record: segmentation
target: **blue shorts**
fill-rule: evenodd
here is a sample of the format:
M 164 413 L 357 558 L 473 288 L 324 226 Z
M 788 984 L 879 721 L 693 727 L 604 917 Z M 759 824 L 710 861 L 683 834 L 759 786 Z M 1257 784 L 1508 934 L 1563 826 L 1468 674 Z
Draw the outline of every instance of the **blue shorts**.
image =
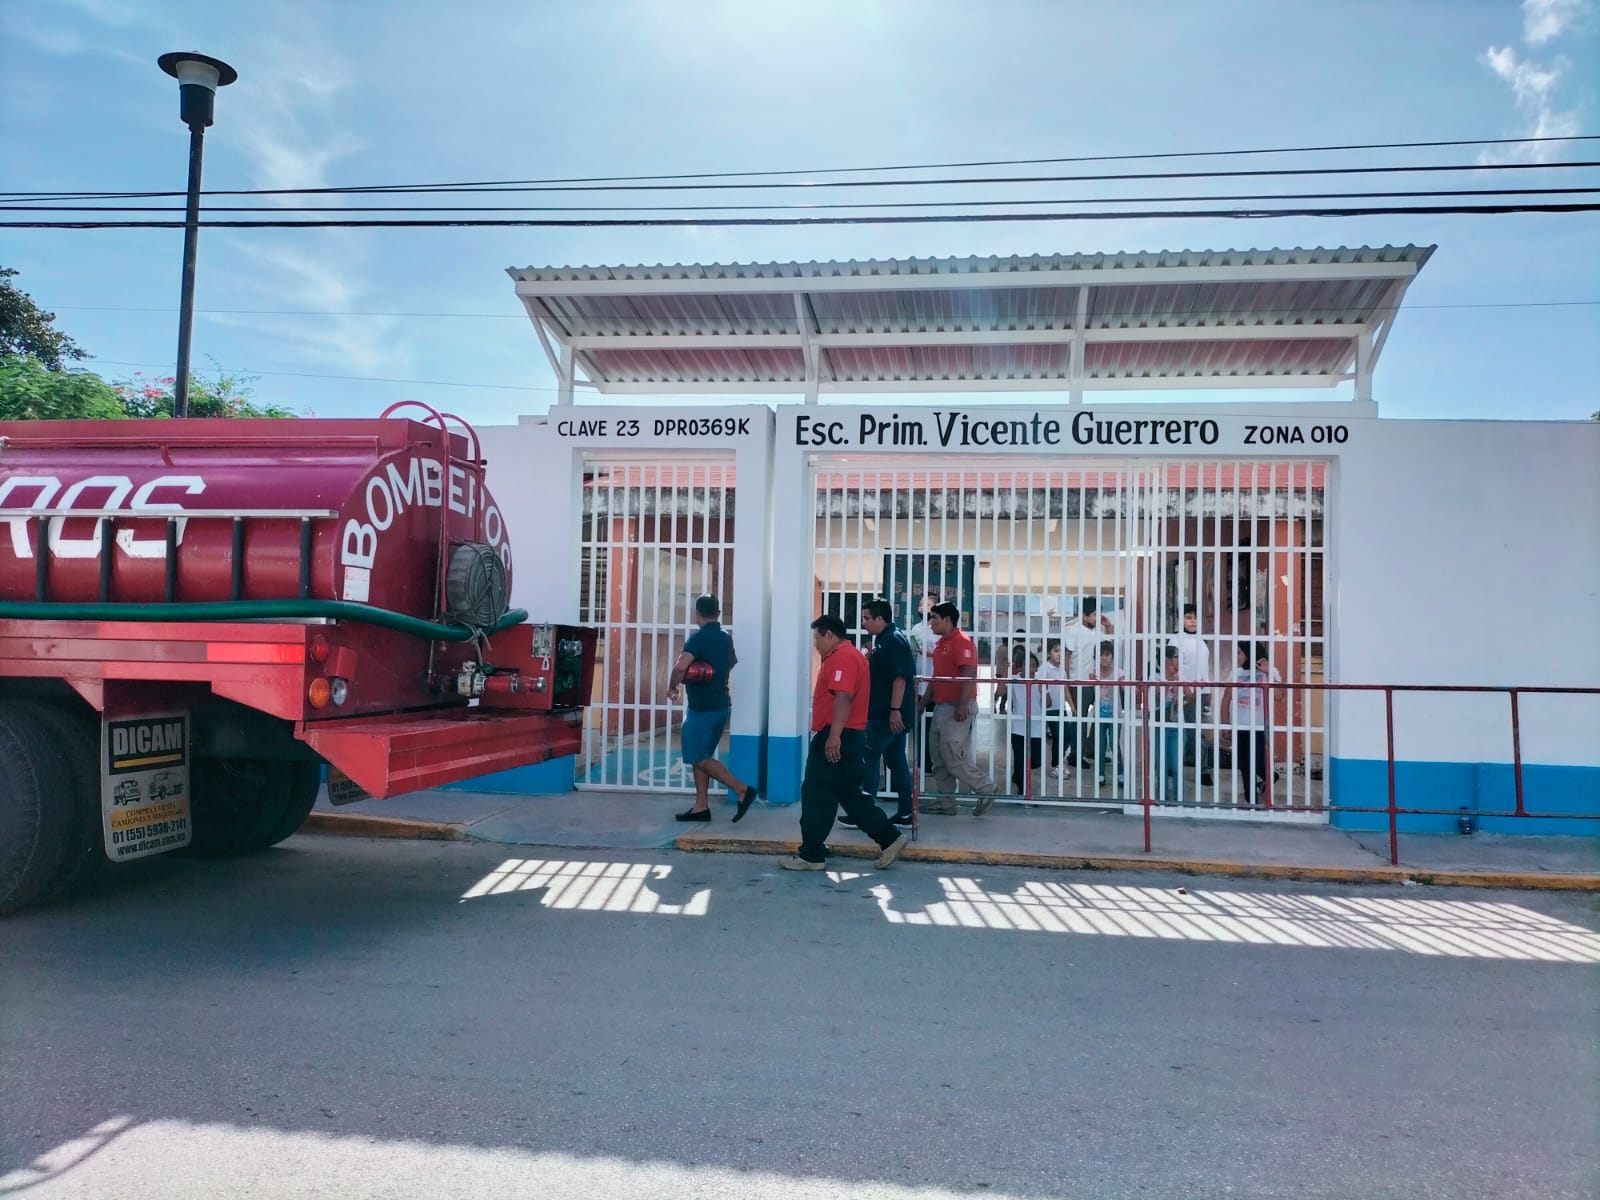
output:
M 681 729 L 681 736 L 683 761 L 690 766 L 717 756 L 721 740 L 728 723 L 730 711 L 725 709 L 710 711 L 687 710 Z

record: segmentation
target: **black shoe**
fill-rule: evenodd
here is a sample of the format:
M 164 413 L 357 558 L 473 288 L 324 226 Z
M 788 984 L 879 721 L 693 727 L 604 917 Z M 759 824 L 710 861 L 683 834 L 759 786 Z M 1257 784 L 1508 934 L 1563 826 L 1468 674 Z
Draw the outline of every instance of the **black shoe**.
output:
M 676 814 L 675 819 L 680 822 L 708 822 L 712 819 L 709 809 L 698 811 L 692 809 Z
M 846 828 L 855 829 L 859 829 L 860 826 L 847 817 L 840 816 L 837 821 L 838 824 Z
M 746 814 L 754 801 L 759 798 L 759 788 L 754 785 L 747 785 L 745 792 L 738 802 L 735 814 L 732 819 L 733 824 L 739 822 Z
M 1214 785 L 1214 778 L 1211 772 L 1204 772 L 1201 777 L 1202 786 L 1210 787 Z
M 914 815 L 909 813 L 901 814 L 897 813 L 889 818 L 892 824 L 899 826 L 908 827 L 912 825 L 914 820 Z

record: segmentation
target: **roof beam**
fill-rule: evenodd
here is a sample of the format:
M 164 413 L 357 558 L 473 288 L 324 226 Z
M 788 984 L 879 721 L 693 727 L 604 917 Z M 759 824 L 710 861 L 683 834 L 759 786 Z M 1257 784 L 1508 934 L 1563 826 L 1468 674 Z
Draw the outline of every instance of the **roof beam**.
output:
M 633 277 L 561 279 L 517 279 L 518 296 L 726 294 L 745 293 L 806 293 L 960 289 L 1049 288 L 1092 286 L 1141 286 L 1191 283 L 1200 284 L 1401 278 L 1415 276 L 1418 264 L 1408 261 L 1330 263 L 1281 263 L 1147 267 L 1114 266 L 1059 269 L 840 275 L 791 274 L 763 276 Z
M 1069 402 L 1074 405 L 1081 405 L 1083 401 L 1083 382 L 1086 372 L 1086 344 L 1085 335 L 1087 330 L 1090 293 L 1091 289 L 1086 286 L 1079 286 L 1072 335 L 1069 369 Z
M 722 350 L 941 347 L 961 345 L 1008 345 L 1067 344 L 1074 334 L 1073 329 L 1031 329 L 1023 330 L 968 330 L 844 333 L 814 333 L 579 335 L 569 340 L 579 351 L 612 351 L 674 349 Z M 1130 327 L 1083 329 L 1083 343 L 1331 340 L 1352 340 L 1368 327 L 1354 323 L 1313 325 L 1233 325 Z
M 1184 377 L 1177 376 L 1090 378 L 1084 380 L 1085 391 L 1095 391 L 1331 388 L 1352 378 L 1348 373 L 1309 375 L 1206 376 Z M 831 394 L 915 393 L 956 392 L 970 393 L 1039 392 L 1068 393 L 1068 381 L 1062 377 L 1025 379 L 849 380 L 821 381 L 819 391 Z M 680 382 L 609 382 L 596 385 L 601 394 L 634 395 L 795 395 L 803 390 L 803 381 L 747 382 L 692 381 Z

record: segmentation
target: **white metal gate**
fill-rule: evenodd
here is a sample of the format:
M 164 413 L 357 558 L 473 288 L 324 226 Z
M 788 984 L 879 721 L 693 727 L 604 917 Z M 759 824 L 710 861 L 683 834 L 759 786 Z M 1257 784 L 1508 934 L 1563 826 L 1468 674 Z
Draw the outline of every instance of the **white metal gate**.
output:
M 1211 656 L 1213 680 L 1231 678 L 1237 641 L 1262 642 L 1285 682 L 1321 682 L 1324 464 L 1308 462 L 1213 462 L 1075 461 L 1071 468 L 1045 462 L 964 463 L 958 468 L 909 468 L 885 458 L 815 466 L 812 542 L 817 610 L 836 613 L 865 645 L 859 610 L 866 598 L 887 597 L 904 629 L 917 625 L 930 595 L 955 601 L 979 649 L 980 679 L 974 749 L 996 788 L 1017 800 L 1116 808 L 1162 785 L 1168 763 L 1168 724 L 1155 704 L 1147 728 L 1132 688 L 1067 693 L 1068 712 L 1046 722 L 1046 737 L 1033 745 L 1034 711 L 1008 711 L 1004 682 L 1014 653 L 1021 653 L 1025 672 L 1046 661 L 1051 643 L 1065 642 L 1061 664 L 1076 680 L 1089 673 L 1101 641 L 1112 642 L 1115 671 L 1132 682 L 1159 678 L 1166 646 L 1177 641 L 1185 603 L 1197 605 L 1197 634 Z M 1320 811 L 1324 707 L 1315 694 L 1299 688 L 1274 700 L 1271 805 L 1275 811 Z M 1166 797 L 1201 810 L 1249 798 L 1231 761 L 1231 735 L 1220 693 L 1214 688 L 1190 718 L 1171 723 L 1191 761 L 1175 767 Z M 1078 629 L 1089 598 L 1112 627 L 1092 637 Z M 1075 770 L 1055 771 L 1070 747 L 1079 761 Z M 1069 646 L 1079 643 L 1085 660 L 1074 665 Z M 1036 753 L 1040 770 L 1019 769 Z
M 681 762 L 677 734 L 684 708 L 667 697 L 669 673 L 693 627 L 694 598 L 708 592 L 721 598 L 724 626 L 734 632 L 736 602 L 732 593 L 736 475 L 731 460 L 596 460 L 585 463 L 583 482 L 579 621 L 599 628 L 593 697 L 585 716 L 585 740 L 578 767 L 579 788 L 679 793 L 693 790 L 692 771 Z

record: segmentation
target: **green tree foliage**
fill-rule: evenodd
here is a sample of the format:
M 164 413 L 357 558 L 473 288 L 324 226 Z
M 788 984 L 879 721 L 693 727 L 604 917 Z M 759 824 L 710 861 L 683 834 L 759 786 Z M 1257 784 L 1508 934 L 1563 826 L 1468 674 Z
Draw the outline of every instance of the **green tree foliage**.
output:
M 140 373 L 110 384 L 91 371 L 66 369 L 65 362 L 87 357 L 71 338 L 53 328 L 54 314 L 42 311 L 32 299 L 9 282 L 18 273 L 12 268 L 0 267 L 0 420 L 158 418 L 172 416 L 174 377 L 146 377 Z M 287 418 L 297 414 L 278 405 L 259 405 L 253 400 L 250 379 L 228 374 L 213 362 L 213 378 L 191 372 L 187 414 L 194 418 L 241 417 Z
M 128 415 L 121 398 L 112 386 L 91 372 L 52 370 L 33 355 L 0 355 L 0 420 L 117 419 Z
M 77 360 L 85 357 L 85 352 L 64 334 L 53 328 L 54 314 L 42 311 L 29 295 L 16 288 L 10 281 L 18 272 L 12 268 L 0 267 L 0 357 L 7 358 L 18 355 L 30 355 L 52 370 L 62 370 L 64 360 Z
M 289 418 L 297 414 L 278 405 L 258 405 L 253 401 L 249 378 L 230 375 L 214 364 L 214 375 L 209 379 L 197 373 L 191 373 L 188 400 L 188 415 L 192 418 Z M 119 380 L 112 386 L 128 417 L 141 418 L 171 417 L 173 409 L 174 377 L 147 377 L 137 373 L 130 378 Z

